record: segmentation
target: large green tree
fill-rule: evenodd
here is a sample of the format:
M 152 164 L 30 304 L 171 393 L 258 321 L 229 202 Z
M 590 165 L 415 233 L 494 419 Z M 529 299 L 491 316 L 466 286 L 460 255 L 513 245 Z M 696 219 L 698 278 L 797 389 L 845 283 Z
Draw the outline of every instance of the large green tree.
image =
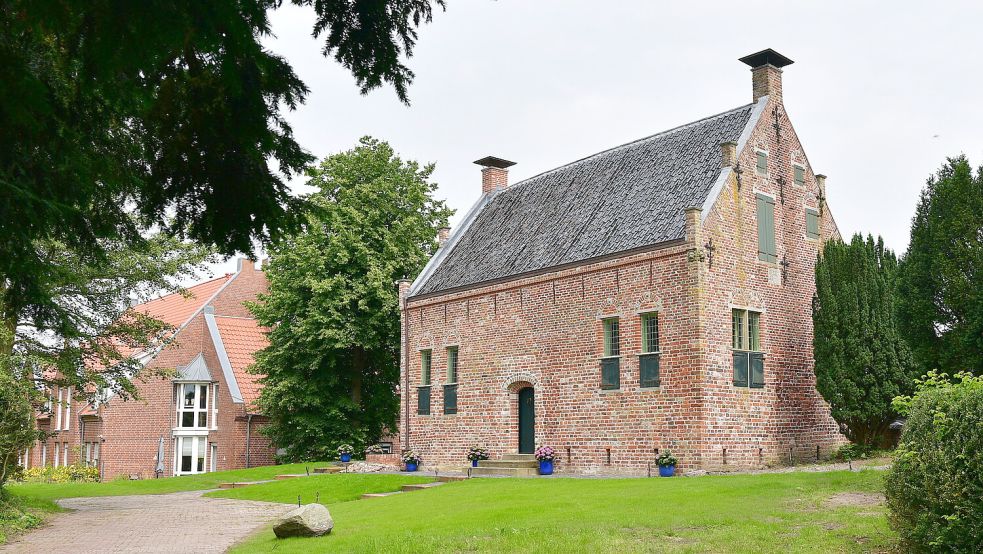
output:
M 329 456 L 342 441 L 361 446 L 378 439 L 387 428 L 394 428 L 398 413 L 399 302 L 395 280 L 417 274 L 437 248 L 436 231 L 447 224 L 451 211 L 433 196 L 436 185 L 429 180 L 434 167 L 400 159 L 387 143 L 364 137 L 355 149 L 328 157 L 310 175 L 309 185 L 320 189 L 307 198 L 311 206 L 303 230 L 274 244 L 266 271 L 271 289 L 251 308 L 260 322 L 269 328 L 270 345 L 259 353 L 253 371 L 265 375 L 259 405 L 271 421 L 264 431 L 294 459 Z
M 147 230 L 159 230 L 217 248 L 221 253 L 252 252 L 255 243 L 273 239 L 286 229 L 296 228 L 298 200 L 290 196 L 285 179 L 304 170 L 313 159 L 295 140 L 283 114 L 305 100 L 308 90 L 285 59 L 263 47 L 262 40 L 271 35 L 269 13 L 283 5 L 283 0 L 182 0 L 167 2 L 120 0 L 0 0 L 0 222 L 0 321 L 7 324 L 25 315 L 54 311 L 50 290 L 58 284 L 48 278 L 52 260 L 38 244 L 57 243 L 90 265 L 99 264 L 107 245 L 140 243 Z M 413 73 L 400 61 L 412 52 L 419 26 L 431 18 L 432 6 L 443 7 L 443 0 L 291 0 L 293 4 L 312 8 L 312 33 L 324 41 L 323 52 L 351 71 L 363 93 L 388 82 L 405 102 Z M 32 324 L 44 327 L 43 318 Z
M 849 243 L 834 240 L 826 243 L 816 265 L 816 294 L 813 301 L 815 371 L 818 390 L 829 404 L 834 418 L 851 441 L 865 448 L 879 446 L 890 424 L 897 416 L 891 405 L 893 397 L 911 392 L 916 374 L 910 351 L 898 330 L 895 319 L 897 260 L 895 255 L 884 247 L 882 239 L 855 235 Z
M 936 368 L 951 375 L 964 370 L 983 376 L 983 167 L 974 173 L 967 159 L 961 156 L 949 160 L 928 182 L 922 193 L 913 221 L 909 246 L 900 268 L 899 291 L 899 306 L 900 324 L 913 350 L 916 361 L 923 372 Z

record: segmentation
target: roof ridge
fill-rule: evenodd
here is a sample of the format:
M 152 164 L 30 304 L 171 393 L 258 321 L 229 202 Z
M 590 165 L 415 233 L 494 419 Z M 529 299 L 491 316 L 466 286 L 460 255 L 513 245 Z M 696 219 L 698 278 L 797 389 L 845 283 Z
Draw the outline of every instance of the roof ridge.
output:
M 746 104 L 708 116 L 640 138 L 623 143 L 619 145 L 602 150 L 573 161 L 536 174 L 520 181 L 501 190 L 500 193 L 505 193 L 529 181 L 548 174 L 580 163 L 595 157 L 635 144 L 661 136 L 666 135 L 713 119 L 725 116 L 737 111 L 753 107 L 756 103 L 752 103 Z
M 220 318 L 237 319 L 242 320 L 257 321 L 258 319 L 254 317 L 234 316 L 229 315 L 213 314 L 215 318 Z

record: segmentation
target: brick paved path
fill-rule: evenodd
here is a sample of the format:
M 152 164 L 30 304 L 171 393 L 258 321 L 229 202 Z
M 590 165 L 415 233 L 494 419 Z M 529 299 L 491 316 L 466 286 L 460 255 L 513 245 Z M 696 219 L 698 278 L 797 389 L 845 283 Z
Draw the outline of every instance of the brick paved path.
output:
M 202 491 L 159 495 L 117 496 L 65 499 L 58 504 L 75 511 L 53 516 L 44 527 L 24 535 L 5 546 L 0 546 L 0 552 L 34 553 L 75 552 L 98 553 L 149 553 L 222 552 L 257 528 L 290 509 L 291 505 L 202 497 Z

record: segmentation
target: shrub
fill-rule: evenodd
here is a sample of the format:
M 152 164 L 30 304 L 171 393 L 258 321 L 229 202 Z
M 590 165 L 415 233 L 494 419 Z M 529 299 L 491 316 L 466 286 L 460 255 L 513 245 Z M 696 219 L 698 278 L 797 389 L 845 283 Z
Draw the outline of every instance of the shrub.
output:
M 899 397 L 895 402 L 896 409 L 908 416 L 892 468 L 886 479 L 885 488 L 892 526 L 898 531 L 906 551 L 921 552 L 929 551 L 978 552 L 983 542 L 983 455 L 983 378 L 961 373 L 954 379 L 932 372 L 925 378 L 918 381 L 915 397 Z
M 38 467 L 34 467 L 23 470 L 21 476 L 21 480 L 25 482 L 51 482 L 55 483 L 74 482 L 95 482 L 99 481 L 99 471 L 97 467 L 80 465 L 75 465 L 55 467 L 50 466 Z
M 539 446 L 535 451 L 534 455 L 538 461 L 558 461 L 559 455 L 557 451 L 553 448 L 549 446 Z
M 467 458 L 470 461 L 475 461 L 488 460 L 490 456 L 489 452 L 486 448 L 476 445 L 469 448 Z
M 661 467 L 675 466 L 678 462 L 677 458 L 669 450 L 665 450 L 658 455 L 657 460 L 657 464 Z

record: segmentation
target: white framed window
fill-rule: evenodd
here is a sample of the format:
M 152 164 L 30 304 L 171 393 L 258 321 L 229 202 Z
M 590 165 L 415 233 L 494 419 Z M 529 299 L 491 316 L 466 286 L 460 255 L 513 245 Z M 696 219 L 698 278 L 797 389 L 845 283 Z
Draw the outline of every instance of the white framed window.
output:
M 59 467 L 60 457 L 60 443 L 56 442 L 54 444 L 54 448 L 53 467 Z
M 210 471 L 217 471 L 217 443 L 210 443 Z
M 41 444 L 41 451 L 40 464 L 42 468 L 47 465 L 47 442 Z
M 63 458 L 62 461 L 62 465 L 67 467 L 69 464 L 69 443 L 65 441 L 62 445 L 62 454 Z
M 176 428 L 187 429 L 208 429 L 208 401 L 210 385 L 202 383 L 177 383 L 176 388 Z
M 175 455 L 174 474 L 178 475 L 199 474 L 207 471 L 205 464 L 207 437 L 203 435 L 198 435 L 180 436 L 175 436 Z
M 55 395 L 57 400 L 52 407 L 54 411 L 55 419 L 55 423 L 54 430 L 57 431 L 61 430 L 62 424 L 62 417 L 63 411 L 61 407 L 62 405 L 62 390 L 60 387 L 56 387 L 55 391 Z
M 218 398 L 219 384 L 215 383 L 212 388 L 212 392 L 211 399 L 212 404 L 211 429 L 216 431 L 218 428 Z
M 71 405 L 72 397 L 71 393 L 72 391 L 71 387 L 64 390 L 64 398 L 62 406 L 64 410 L 63 426 L 63 430 L 69 430 L 71 422 Z
M 100 449 L 100 442 L 92 442 L 92 466 L 97 468 L 99 463 Z

